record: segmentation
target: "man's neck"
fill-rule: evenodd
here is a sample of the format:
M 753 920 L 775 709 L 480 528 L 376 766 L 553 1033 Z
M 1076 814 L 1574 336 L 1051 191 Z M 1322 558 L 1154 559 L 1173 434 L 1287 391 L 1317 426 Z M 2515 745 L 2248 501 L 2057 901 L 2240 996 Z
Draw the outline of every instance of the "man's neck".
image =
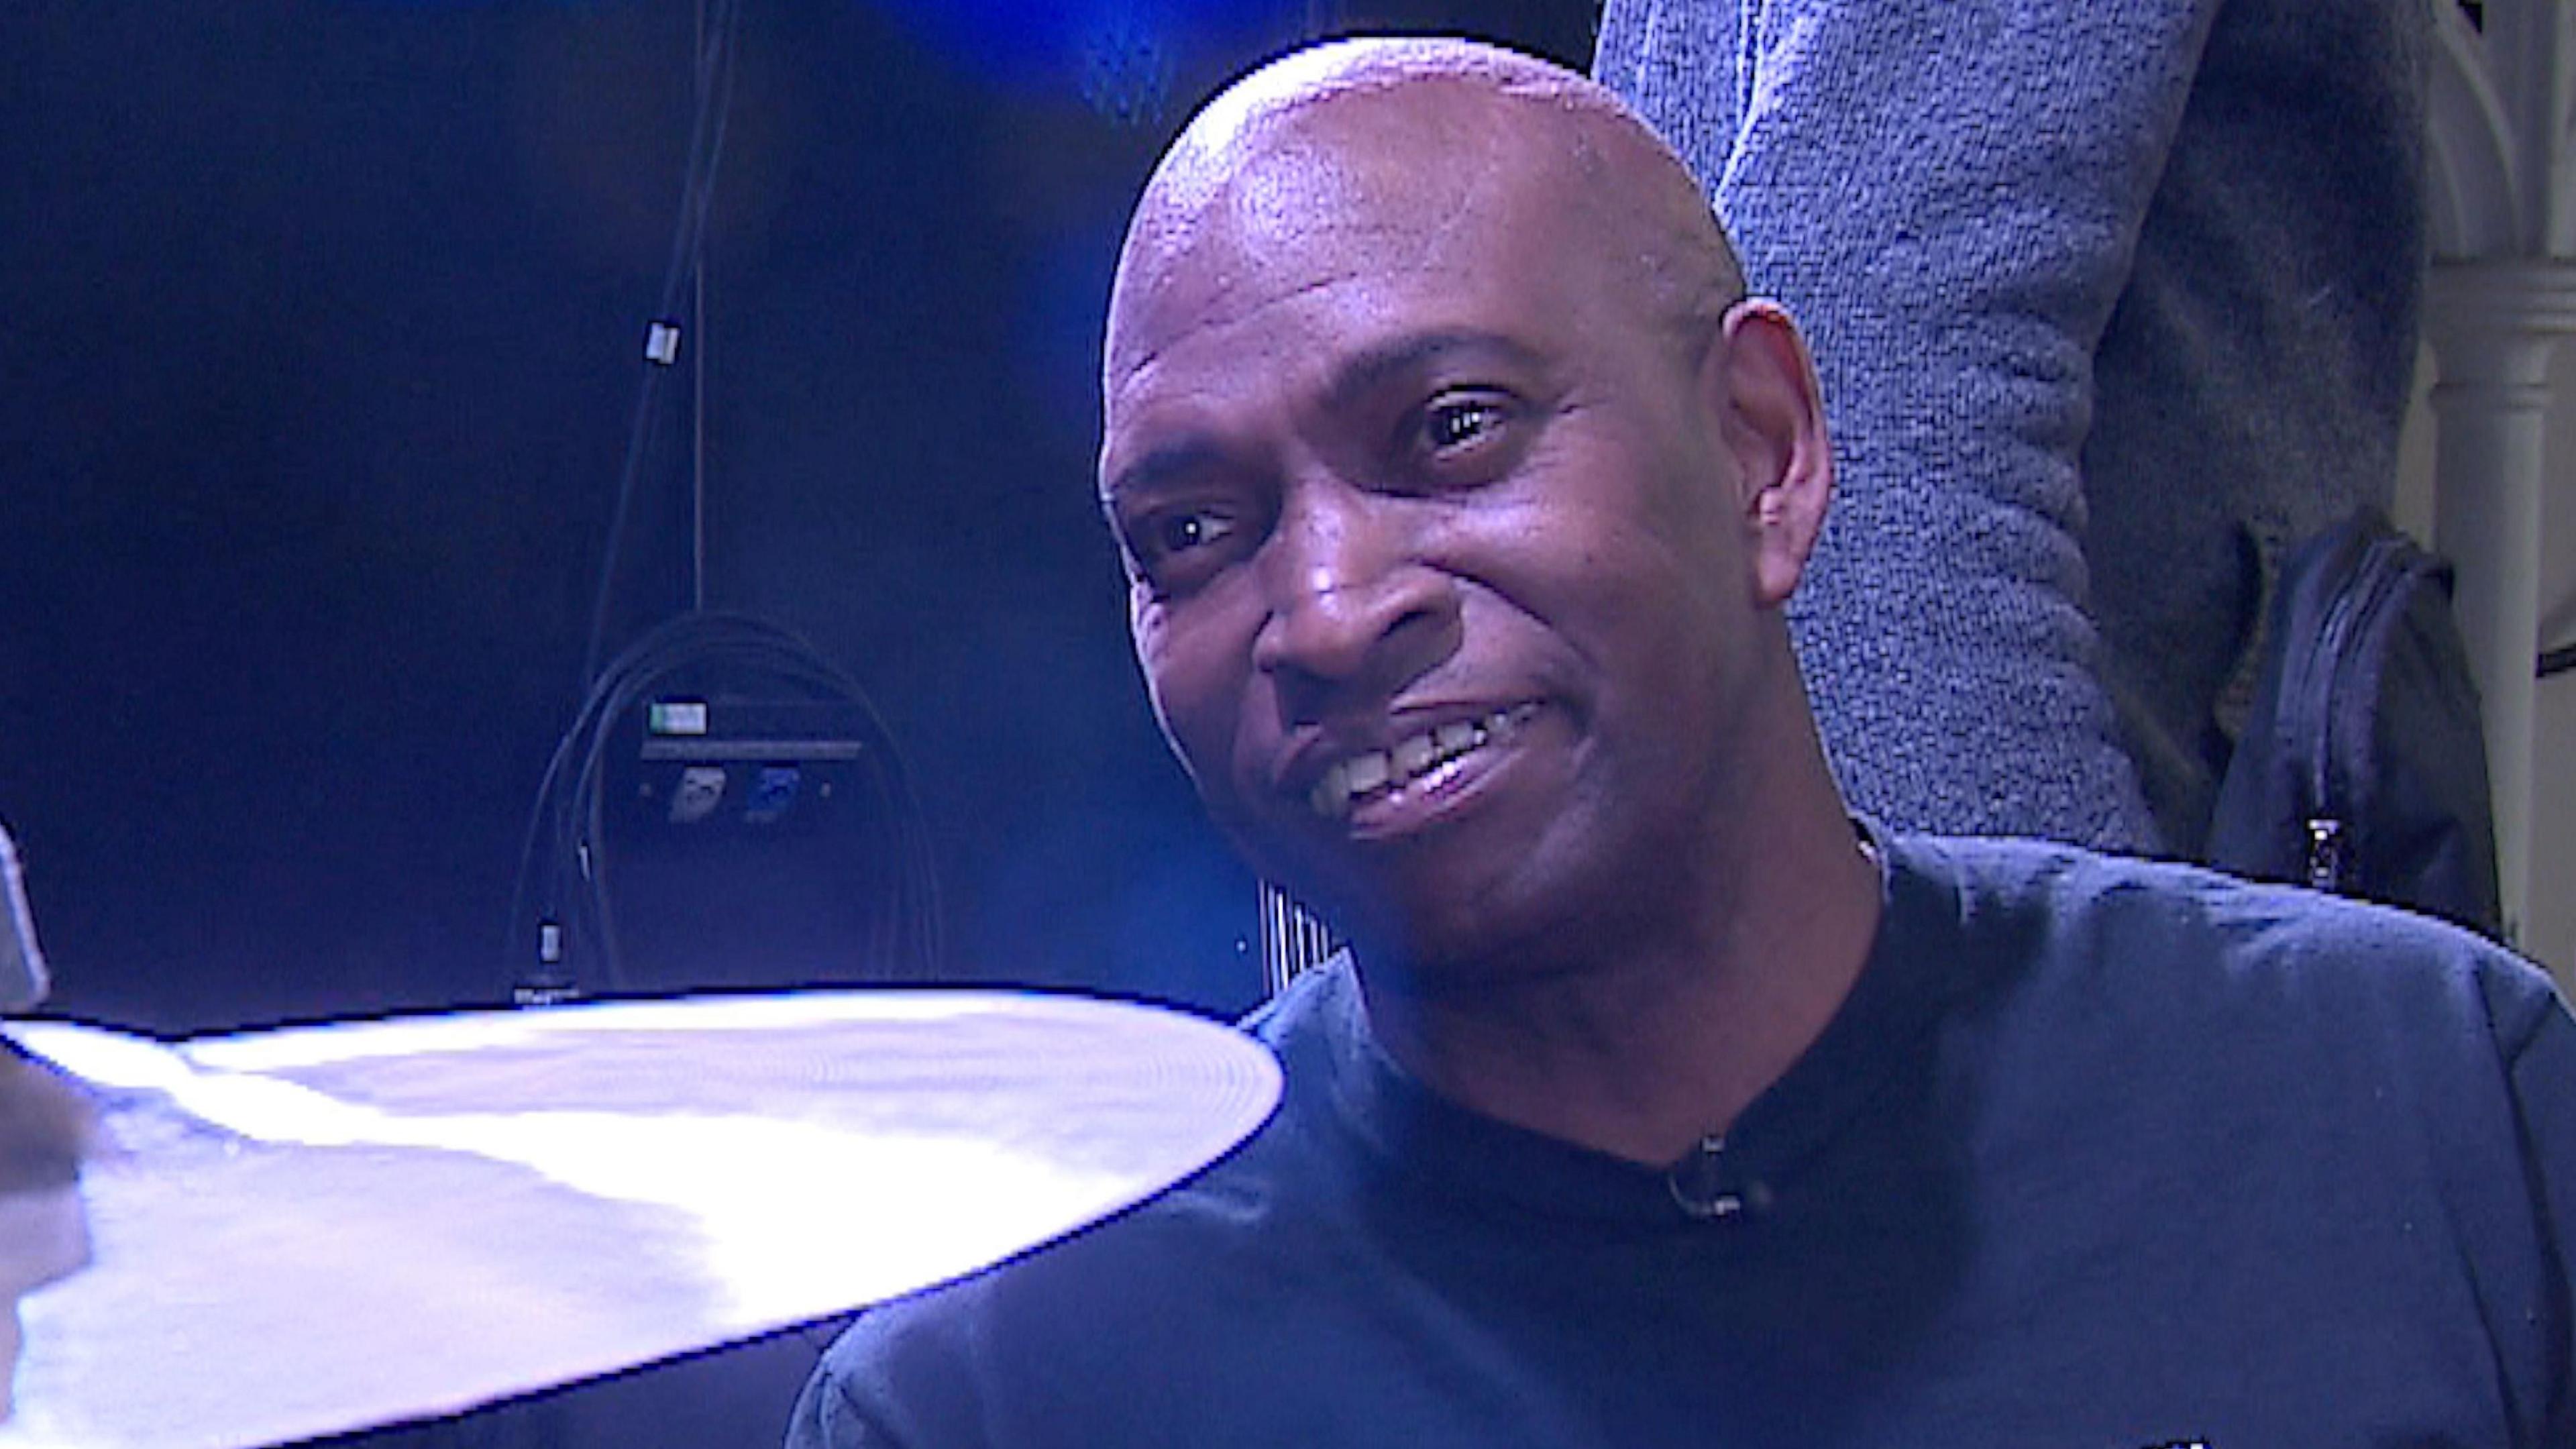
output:
M 1515 1125 L 1648 1165 L 1667 1165 L 1705 1138 L 1720 1134 L 1811 1045 L 1846 998 L 1868 955 L 1880 914 L 1880 875 L 1838 809 L 1789 837 L 1770 835 L 1750 878 L 1744 877 L 1691 928 L 1653 936 L 1586 941 L 1585 958 L 1548 969 L 1529 962 L 1481 976 L 1473 986 L 1419 993 L 1362 972 L 1373 1029 L 1399 1063 L 1452 1101 Z

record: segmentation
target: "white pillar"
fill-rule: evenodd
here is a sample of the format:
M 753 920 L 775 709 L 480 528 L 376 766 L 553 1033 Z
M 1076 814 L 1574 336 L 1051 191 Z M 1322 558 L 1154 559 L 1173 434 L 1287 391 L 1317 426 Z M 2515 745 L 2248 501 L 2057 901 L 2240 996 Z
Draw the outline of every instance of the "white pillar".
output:
M 2545 426 L 2550 399 L 2549 364 L 2557 339 L 2576 331 L 2576 264 L 2515 260 L 2435 263 L 2431 274 L 2425 322 L 2436 356 L 2435 547 L 2456 564 L 2458 616 L 2481 697 L 2494 798 L 2501 897 L 2509 937 L 2518 935 L 2530 898 L 2534 768 L 2534 721 Z

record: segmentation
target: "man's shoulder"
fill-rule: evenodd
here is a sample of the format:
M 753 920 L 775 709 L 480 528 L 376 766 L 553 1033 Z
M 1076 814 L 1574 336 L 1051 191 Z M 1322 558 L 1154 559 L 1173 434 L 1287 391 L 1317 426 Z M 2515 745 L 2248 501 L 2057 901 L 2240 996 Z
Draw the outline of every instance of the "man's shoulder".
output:
M 1208 1169 L 1118 1215 L 987 1270 L 863 1312 L 827 1351 L 797 1413 L 789 1443 L 803 1449 L 897 1443 L 1026 1445 L 1082 1442 L 1082 1424 L 1113 1423 L 1132 1408 L 1131 1389 L 1137 1362 L 1189 1363 L 1218 1378 L 1235 1362 L 1264 1366 L 1261 1306 L 1291 1294 L 1338 1238 L 1315 1221 L 1328 1207 L 1312 1081 L 1293 1059 L 1332 1049 L 1330 1015 L 1342 1008 L 1342 986 L 1318 973 L 1246 1020 L 1244 1028 L 1289 1059 L 1289 1094 L 1264 1128 Z M 1058 1422 L 1022 1421 L 1022 1411 L 1054 1415 Z
M 2491 1037 L 2507 1049 L 2565 1008 L 2548 976 L 2532 963 L 2460 926 L 2414 912 L 2287 886 L 2251 882 L 2185 863 L 2109 855 L 2041 841 L 1897 835 L 1890 840 L 1895 890 L 1929 898 L 1931 916 L 1951 915 L 1959 944 L 2002 980 L 2033 972 L 2088 983 L 2114 1000 L 2178 1011 L 2220 1011 L 2249 1024 L 2272 1014 L 2357 1030 L 2403 1023 L 2417 1039 L 2434 1039 L 2444 1026 Z
M 1297 1268 L 1272 1250 L 1279 1237 L 1263 1229 L 1272 1206 L 1258 1174 L 1258 1140 L 1202 1175 L 1109 1220 L 990 1269 L 863 1312 L 826 1352 L 801 1406 L 790 1444 L 844 1448 L 874 1443 L 1027 1444 L 1070 1442 L 1071 1426 L 1017 1421 L 1021 1412 L 1112 1414 L 1139 1362 L 1184 1361 L 1193 1343 L 1203 1347 L 1249 1304 L 1287 1287 Z

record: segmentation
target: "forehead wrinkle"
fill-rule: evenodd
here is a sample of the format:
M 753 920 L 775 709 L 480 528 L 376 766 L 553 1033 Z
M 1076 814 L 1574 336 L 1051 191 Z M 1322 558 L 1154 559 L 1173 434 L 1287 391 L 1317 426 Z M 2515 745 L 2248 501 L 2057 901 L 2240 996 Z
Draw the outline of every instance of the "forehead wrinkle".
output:
M 1150 344 L 1134 351 L 1125 342 L 1117 316 L 1113 317 L 1103 377 L 1105 412 L 1116 413 L 1125 399 L 1162 364 L 1168 353 L 1191 335 L 1232 325 L 1264 306 L 1279 304 L 1348 284 L 1375 282 L 1382 274 L 1372 269 L 1351 265 L 1284 290 L 1263 292 L 1255 304 L 1235 310 L 1224 304 L 1244 288 L 1247 279 L 1227 278 L 1212 296 L 1195 299 L 1178 325 L 1168 322 L 1147 330 Z
M 1138 371 L 1163 351 L 1171 338 L 1236 320 L 1257 307 L 1297 300 L 1340 285 L 1378 283 L 1404 269 L 1399 259 L 1428 257 L 1465 229 L 1489 222 L 1509 178 L 1494 144 L 1453 124 L 1431 125 L 1409 116 L 1398 131 L 1361 131 L 1329 123 L 1264 134 L 1185 213 L 1149 196 L 1144 207 L 1160 211 L 1152 226 L 1141 220 L 1128 241 L 1113 291 L 1104 382 Z M 1446 162 L 1426 187 L 1421 167 L 1391 152 L 1390 133 L 1437 147 Z

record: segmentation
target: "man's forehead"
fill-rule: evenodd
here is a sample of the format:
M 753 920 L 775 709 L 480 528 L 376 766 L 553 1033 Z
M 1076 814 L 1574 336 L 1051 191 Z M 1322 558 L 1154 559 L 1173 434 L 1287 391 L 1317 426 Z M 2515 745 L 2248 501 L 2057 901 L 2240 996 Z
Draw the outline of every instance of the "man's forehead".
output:
M 1345 93 L 1268 118 L 1220 157 L 1202 157 L 1209 170 L 1148 194 L 1126 247 L 1111 308 L 1108 371 L 1114 381 L 1173 333 L 1225 321 L 1235 308 L 1337 278 L 1384 281 L 1416 269 L 1437 269 L 1444 255 L 1472 256 L 1478 271 L 1506 269 L 1506 253 L 1542 250 L 1557 227 L 1547 218 L 1575 216 L 1582 208 L 1543 202 L 1564 170 L 1549 154 L 1567 147 L 1497 96 L 1464 86 L 1417 84 L 1400 89 Z

